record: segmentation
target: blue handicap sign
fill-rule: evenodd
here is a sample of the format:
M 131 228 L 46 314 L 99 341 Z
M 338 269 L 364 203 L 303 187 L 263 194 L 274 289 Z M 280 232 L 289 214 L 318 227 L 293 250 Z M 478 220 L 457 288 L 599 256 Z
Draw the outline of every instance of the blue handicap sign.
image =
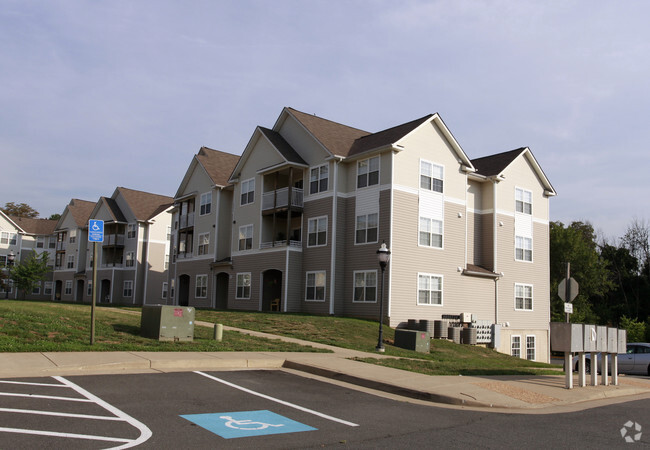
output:
M 182 415 L 179 416 L 194 423 L 226 439 L 246 437 L 299 432 L 316 430 L 316 428 L 311 427 L 266 410 L 254 411 L 232 412 L 200 414 Z
M 88 233 L 88 238 L 89 242 L 102 242 L 104 239 L 104 220 L 89 220 Z

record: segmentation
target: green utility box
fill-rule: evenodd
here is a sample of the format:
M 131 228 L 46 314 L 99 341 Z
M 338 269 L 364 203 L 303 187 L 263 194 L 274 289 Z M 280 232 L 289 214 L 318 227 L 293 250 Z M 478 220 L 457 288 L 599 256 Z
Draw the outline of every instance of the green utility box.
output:
M 401 329 L 395 329 L 395 345 L 398 347 L 424 353 L 429 353 L 430 349 L 430 337 L 428 332 L 424 331 Z
M 195 308 L 191 307 L 172 306 L 164 305 L 146 305 L 142 307 L 141 324 L 141 335 L 145 337 L 154 338 L 160 341 L 192 341 L 194 334 Z

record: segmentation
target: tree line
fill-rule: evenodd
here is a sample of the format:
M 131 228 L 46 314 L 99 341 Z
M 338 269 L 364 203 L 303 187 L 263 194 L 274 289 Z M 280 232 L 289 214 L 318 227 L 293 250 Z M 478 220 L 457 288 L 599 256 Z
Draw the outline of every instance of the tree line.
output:
M 628 329 L 628 342 L 643 341 L 650 341 L 650 225 L 646 221 L 635 219 L 628 226 L 624 236 L 613 242 L 605 238 L 599 238 L 590 223 L 577 221 L 566 226 L 561 222 L 551 222 L 550 229 L 551 317 L 553 321 L 565 321 L 564 303 L 557 294 L 558 284 L 566 277 L 566 263 L 570 262 L 571 276 L 580 284 L 579 294 L 573 302 L 574 312 L 570 318 L 571 322 L 614 326 Z

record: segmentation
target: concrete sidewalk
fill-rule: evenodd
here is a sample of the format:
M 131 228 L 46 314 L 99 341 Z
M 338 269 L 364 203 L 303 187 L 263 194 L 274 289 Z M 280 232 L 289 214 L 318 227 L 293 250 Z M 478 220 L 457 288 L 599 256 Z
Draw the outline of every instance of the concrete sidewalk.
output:
M 26 378 L 61 375 L 148 373 L 202 370 L 265 369 L 290 369 L 397 395 L 441 404 L 501 409 L 512 411 L 550 412 L 557 407 L 584 409 L 608 402 L 626 401 L 650 397 L 650 380 L 646 377 L 631 377 L 619 376 L 619 386 L 576 387 L 570 391 L 564 388 L 564 376 L 429 376 L 355 361 L 349 358 L 382 357 L 388 356 L 362 352 L 251 331 L 224 327 L 224 328 L 262 337 L 269 337 L 331 350 L 333 353 L 235 352 L 58 352 L 36 353 L 0 353 L 0 378 Z M 196 323 L 205 327 L 211 324 Z

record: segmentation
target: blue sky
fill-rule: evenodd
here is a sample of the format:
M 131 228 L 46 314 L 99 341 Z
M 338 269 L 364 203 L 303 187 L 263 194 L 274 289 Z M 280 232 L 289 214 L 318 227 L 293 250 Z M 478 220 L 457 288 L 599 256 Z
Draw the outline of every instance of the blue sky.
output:
M 62 211 L 72 197 L 95 201 L 120 186 L 173 196 L 193 156 L 202 145 L 240 155 L 257 125 L 271 127 L 284 105 L 369 131 L 378 131 L 438 111 L 470 159 L 528 145 L 559 194 L 551 200 L 551 220 L 589 220 L 605 238 L 621 237 L 632 219 L 649 219 L 650 188 L 644 176 L 649 167 L 650 117 L 650 3 L 642 1 L 354 1 L 164 1 L 60 1 L 0 0 L 0 150 L 2 157 L 0 202 L 27 202 L 45 216 Z

